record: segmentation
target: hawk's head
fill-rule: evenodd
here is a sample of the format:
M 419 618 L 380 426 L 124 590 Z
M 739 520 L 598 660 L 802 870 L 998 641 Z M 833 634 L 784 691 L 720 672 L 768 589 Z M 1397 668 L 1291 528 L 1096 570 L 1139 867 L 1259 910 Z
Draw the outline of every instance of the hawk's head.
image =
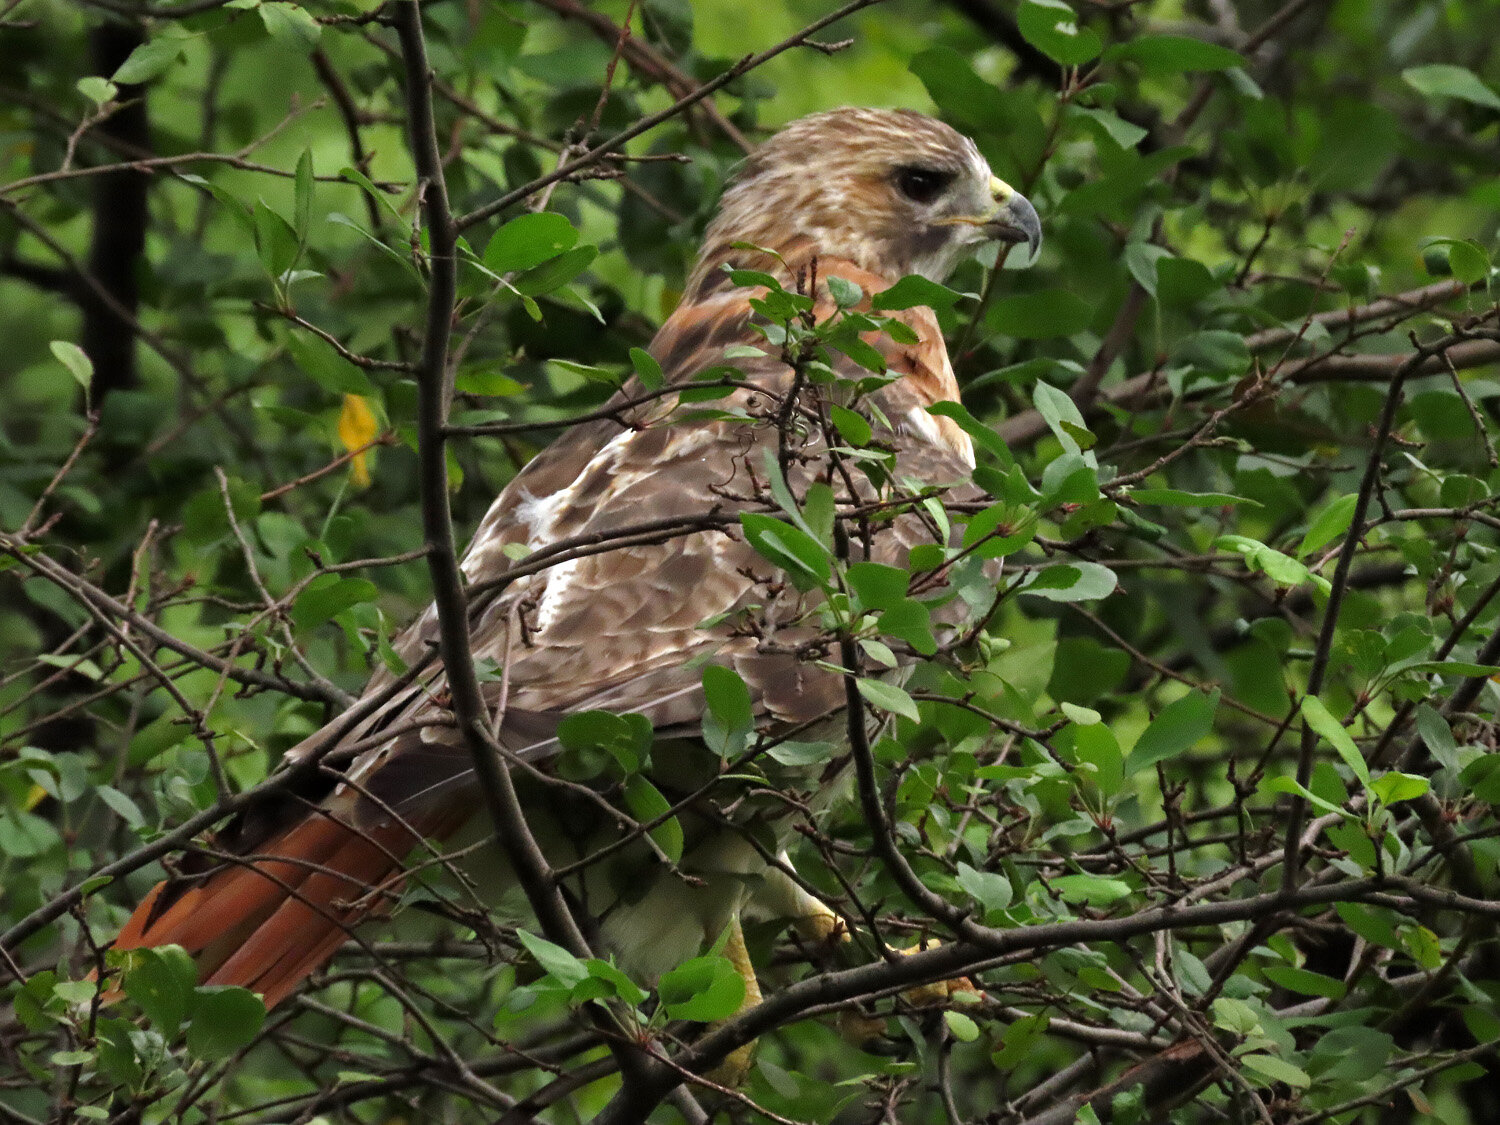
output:
M 813 256 L 844 259 L 891 281 L 912 273 L 942 281 L 966 253 L 985 241 L 1027 242 L 1034 257 L 1042 237 L 1037 213 L 1025 198 L 994 176 L 972 141 L 940 121 L 914 111 L 846 108 L 804 117 L 781 130 L 745 161 L 724 195 L 687 289 L 695 294 L 723 263 L 764 268 L 765 263 L 731 246 L 739 241 L 777 251 L 794 270 Z

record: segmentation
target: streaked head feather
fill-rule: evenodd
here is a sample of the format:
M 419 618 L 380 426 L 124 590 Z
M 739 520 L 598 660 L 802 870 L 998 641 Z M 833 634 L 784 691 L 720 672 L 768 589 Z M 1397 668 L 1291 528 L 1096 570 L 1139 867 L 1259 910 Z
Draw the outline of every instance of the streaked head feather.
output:
M 804 117 L 784 127 L 743 163 L 725 193 L 686 290 L 692 296 L 713 288 L 723 264 L 781 272 L 773 258 L 734 248 L 734 243 L 749 243 L 778 253 L 794 271 L 813 257 L 842 259 L 890 281 L 915 272 L 942 281 L 967 249 L 985 238 L 970 220 L 992 206 L 992 173 L 973 141 L 938 120 L 910 110 L 845 108 Z M 906 197 L 898 187 L 898 174 L 909 169 L 931 170 L 952 178 L 951 186 L 937 199 L 925 203 Z

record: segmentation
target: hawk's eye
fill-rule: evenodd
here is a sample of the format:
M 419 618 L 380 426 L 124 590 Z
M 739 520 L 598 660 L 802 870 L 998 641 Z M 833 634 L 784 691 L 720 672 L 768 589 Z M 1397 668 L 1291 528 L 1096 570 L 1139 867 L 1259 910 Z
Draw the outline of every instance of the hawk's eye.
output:
M 895 177 L 895 183 L 899 191 L 912 201 L 923 204 L 931 203 L 950 185 L 955 177 L 953 173 L 935 169 L 911 166 L 898 168 Z

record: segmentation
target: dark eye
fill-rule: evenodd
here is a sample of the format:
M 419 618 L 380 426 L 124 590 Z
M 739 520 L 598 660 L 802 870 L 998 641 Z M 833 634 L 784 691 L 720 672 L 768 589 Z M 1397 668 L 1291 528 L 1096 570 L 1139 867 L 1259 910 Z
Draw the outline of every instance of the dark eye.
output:
M 899 191 L 909 199 L 920 204 L 932 203 L 954 180 L 954 173 L 935 169 L 908 166 L 897 169 L 895 177 L 895 183 Z

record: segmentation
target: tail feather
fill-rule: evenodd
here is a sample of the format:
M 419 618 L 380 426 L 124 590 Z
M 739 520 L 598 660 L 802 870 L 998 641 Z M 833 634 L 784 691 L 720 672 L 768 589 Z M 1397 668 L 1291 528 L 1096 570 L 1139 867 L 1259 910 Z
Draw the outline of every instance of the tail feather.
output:
M 341 846 L 301 880 L 295 895 L 286 895 L 237 946 L 230 956 L 210 972 L 205 983 L 241 985 L 263 994 L 268 1008 L 279 1003 L 336 951 L 356 924 L 389 903 L 395 889 L 384 884 L 399 869 L 399 857 L 412 843 L 409 832 L 399 826 L 387 826 L 365 834 L 347 833 Z
M 118 950 L 178 944 L 194 956 L 203 983 L 245 987 L 262 994 L 268 1008 L 281 1002 L 332 956 L 356 925 L 391 902 L 398 886 L 403 857 L 422 836 L 447 835 L 462 823 L 451 805 L 415 821 L 357 828 L 323 810 L 315 811 L 264 845 L 261 858 L 228 862 L 183 891 L 166 881 L 156 886 L 131 916 L 114 943 Z

